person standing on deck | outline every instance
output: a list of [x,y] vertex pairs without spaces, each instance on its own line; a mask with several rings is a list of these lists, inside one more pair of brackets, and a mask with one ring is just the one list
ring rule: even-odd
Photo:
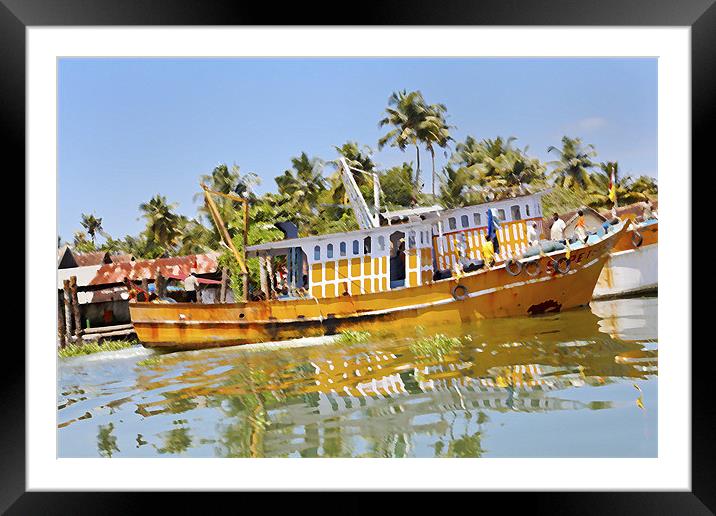
[[197,294],[196,290],[198,285],[198,279],[197,279],[194,271],[192,271],[188,277],[184,279],[184,288],[187,294],[187,301],[195,303],[197,302]]
[[577,213],[578,217],[576,222],[574,234],[582,242],[586,243],[587,237],[586,232],[586,228],[584,216],[584,212],[580,209]]
[[493,250],[494,254],[499,254],[499,241],[496,233],[497,229],[500,225],[499,221],[495,215],[495,212],[493,208],[487,210],[487,216],[488,220],[487,229],[487,239],[492,242],[493,246]]
[[550,232],[551,240],[561,241],[563,244],[565,239],[564,232],[566,225],[564,221],[560,219],[558,214],[554,212],[553,217],[553,223]]

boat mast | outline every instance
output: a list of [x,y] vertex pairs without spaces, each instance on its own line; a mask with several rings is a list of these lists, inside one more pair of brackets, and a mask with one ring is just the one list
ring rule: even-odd
[[[215,225],[220,234],[225,245],[232,253],[238,262],[242,274],[243,292],[243,300],[248,301],[248,270],[246,266],[246,248],[248,244],[248,226],[249,220],[248,207],[248,201],[244,198],[211,190],[201,182],[200,185],[204,192],[206,203]],[[234,201],[243,203],[243,248],[241,254],[236,248],[214,201],[212,195],[223,197]]]
[[[379,216],[379,197],[380,187],[377,173],[371,173],[349,166],[344,157],[340,157],[339,161],[341,165],[341,177],[352,208],[359,226],[362,229],[370,229],[380,227]],[[374,201],[375,213],[372,215],[351,171],[354,171],[372,176],[374,187]]]

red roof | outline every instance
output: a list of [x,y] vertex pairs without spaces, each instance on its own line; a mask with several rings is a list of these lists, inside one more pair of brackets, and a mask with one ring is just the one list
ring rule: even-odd
[[97,251],[99,252],[85,253],[81,254],[77,253],[73,253],[75,261],[78,267],[90,266],[95,265],[100,265],[104,263],[109,263],[108,253],[101,251]]
[[218,271],[218,254],[203,254],[169,258],[162,258],[154,260],[140,260],[129,262],[105,264],[98,270],[90,285],[98,285],[120,283],[127,277],[132,280],[149,279],[155,279],[160,274],[166,277],[186,277],[193,271],[199,274],[212,273]]

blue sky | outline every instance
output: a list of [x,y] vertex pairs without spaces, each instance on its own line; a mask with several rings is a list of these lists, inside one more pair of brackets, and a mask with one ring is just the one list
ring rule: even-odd
[[[178,205],[178,212],[194,217],[199,176],[212,170],[218,163],[238,164],[243,172],[256,172],[263,180],[257,191],[275,191],[274,178],[290,166],[290,158],[304,152],[330,160],[336,156],[333,146],[352,140],[374,147],[385,131],[377,126],[392,91],[419,89],[429,103],[445,103],[458,142],[470,134],[479,139],[515,136],[519,147],[529,146],[528,153],[545,160],[553,159],[546,147],[559,144],[562,135],[577,136],[597,147],[599,161],[619,161],[623,174],[657,176],[657,59],[422,59],[300,59],[61,59],[59,65],[58,110],[58,151],[59,233],[67,241],[80,226],[80,213],[92,213],[103,218],[104,229],[115,237],[138,233],[145,225],[139,218],[138,205],[159,192]],[[375,155],[379,165],[390,166],[415,159],[415,152],[386,148]],[[429,154],[421,154],[423,172],[429,171]],[[440,152],[436,161],[439,168],[447,159]]]

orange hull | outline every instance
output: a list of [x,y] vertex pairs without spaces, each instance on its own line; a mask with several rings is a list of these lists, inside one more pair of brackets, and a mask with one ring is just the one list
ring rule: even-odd
[[333,334],[348,330],[388,331],[416,325],[430,326],[454,322],[555,312],[588,304],[601,271],[614,245],[625,232],[625,227],[597,243],[571,252],[569,271],[563,274],[555,271],[550,265],[550,261],[564,256],[564,251],[539,258],[540,272],[531,277],[524,269],[516,276],[510,275],[503,266],[454,278],[412,287],[356,296],[346,296],[323,299],[312,298],[281,301],[270,301],[229,304],[174,304],[130,303],[130,313],[137,335],[145,346],[181,349],[196,349]]

